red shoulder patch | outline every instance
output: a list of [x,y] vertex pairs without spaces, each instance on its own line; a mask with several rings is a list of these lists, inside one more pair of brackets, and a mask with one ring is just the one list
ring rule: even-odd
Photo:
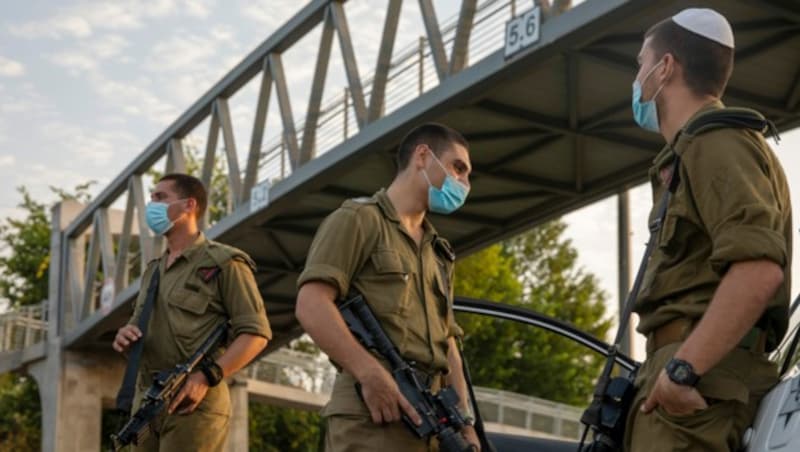
[[216,277],[220,272],[221,268],[217,266],[211,267],[200,267],[197,271],[204,283],[208,283]]

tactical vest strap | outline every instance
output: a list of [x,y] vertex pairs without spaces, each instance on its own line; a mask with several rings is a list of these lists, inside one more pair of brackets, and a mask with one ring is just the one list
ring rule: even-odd
[[683,132],[688,135],[693,136],[712,130],[722,128],[736,128],[749,129],[767,135],[772,135],[776,140],[779,140],[777,129],[773,123],[767,119],[760,113],[752,109],[737,107],[728,107],[720,109],[712,110],[702,114],[697,117],[684,127]]

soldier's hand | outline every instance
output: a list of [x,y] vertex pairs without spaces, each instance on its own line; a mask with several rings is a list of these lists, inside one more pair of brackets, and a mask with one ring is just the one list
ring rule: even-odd
[[648,397],[642,405],[641,410],[645,413],[649,413],[660,405],[664,411],[668,414],[676,416],[682,416],[689,415],[697,411],[708,408],[708,405],[700,393],[693,387],[689,386],[679,385],[670,380],[665,371],[662,370],[655,384]]
[[362,397],[371,415],[372,421],[377,424],[400,421],[403,412],[417,425],[421,425],[421,420],[416,411],[402,394],[393,378],[383,367],[377,364],[360,379]]
[[134,325],[125,325],[118,330],[112,345],[114,350],[121,353],[126,352],[130,345],[139,340],[142,336],[142,334],[138,327]]
[[474,427],[469,425],[462,428],[462,433],[466,440],[470,445],[474,447],[474,452],[480,452],[481,450],[480,441],[478,437]]
[[186,382],[177,395],[171,403],[168,409],[168,413],[171,414],[178,408],[178,414],[184,415],[192,413],[205,397],[209,388],[207,378],[200,372],[194,372],[188,377]]

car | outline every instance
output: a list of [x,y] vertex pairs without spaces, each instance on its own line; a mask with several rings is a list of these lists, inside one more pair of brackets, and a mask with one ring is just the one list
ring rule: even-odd
[[[746,452],[794,452],[800,450],[800,357],[800,325],[793,321],[793,326],[778,349],[770,357],[780,365],[781,382],[771,390],[762,402],[752,427],[745,432],[743,440]],[[589,351],[607,357],[609,349],[609,344],[567,323],[521,307],[464,297],[455,297],[454,310],[458,313],[486,316],[545,330],[584,347]],[[579,440],[554,437],[543,432],[512,433],[488,429],[486,434],[498,452],[525,452],[534,450],[540,452],[576,452],[579,447]],[[620,353],[615,358],[616,365],[624,372],[631,372],[641,364],[632,358]],[[791,310],[793,320],[800,301],[799,295]],[[473,371],[480,366],[480,362],[471,362]],[[590,393],[585,398],[590,400]]]

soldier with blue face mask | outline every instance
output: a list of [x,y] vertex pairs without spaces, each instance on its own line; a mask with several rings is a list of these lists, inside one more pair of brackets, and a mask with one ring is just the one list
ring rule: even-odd
[[[117,352],[125,352],[138,342],[143,341],[139,362],[129,361],[127,370],[133,377],[130,387],[124,384],[118,397],[120,408],[126,409],[120,401],[133,399],[132,411],[136,410],[143,394],[152,383],[152,375],[185,362],[220,324],[230,321],[229,346],[215,352],[211,361],[203,362],[189,378],[166,411],[156,418],[151,427],[151,434],[134,451],[222,451],[225,443],[231,414],[231,402],[225,378],[245,366],[262,351],[271,335],[264,305],[253,274],[254,263],[242,250],[206,239],[198,227],[198,219],[203,217],[207,204],[207,193],[201,181],[186,174],[169,174],[161,178],[151,193],[151,201],[146,207],[145,215],[148,226],[155,234],[166,238],[167,249],[161,256],[146,264],[133,314],[127,325],[119,329],[112,346]],[[148,301],[148,290],[153,285],[155,298]]]
[[[334,303],[354,291],[361,293],[389,337],[407,362],[411,362],[434,393],[446,385],[454,388],[461,398],[460,409],[468,411],[466,386],[455,338],[463,333],[455,322],[452,306],[452,280],[455,255],[446,240],[440,237],[427,217],[427,213],[449,214],[462,207],[468,195],[471,166],[467,142],[459,132],[439,124],[425,124],[410,131],[400,144],[396,158],[397,174],[387,189],[381,189],[371,197],[348,200],[325,220],[317,232],[298,282],[297,317],[301,324],[339,369],[330,401],[322,411],[327,423],[324,449],[329,452],[347,451],[416,452],[436,450],[435,439],[419,439],[400,420],[403,413],[419,424],[419,417],[400,392],[381,358],[365,350],[350,333]],[[461,430],[469,443],[480,446],[473,426],[468,426]],[[361,396],[356,392],[355,383],[360,383]]]
[[734,32],[727,19],[716,11],[704,8],[688,8],[656,24],[646,32],[638,57],[639,69],[632,87],[633,118],[641,128],[661,134],[666,144],[654,160],[650,173],[654,203],[650,217],[658,243],[648,261],[634,310],[639,316],[638,331],[647,337],[647,357],[636,378],[637,392],[628,418],[626,450],[655,452],[680,451],[724,452],[741,450],[743,434],[754,418],[759,401],[778,380],[777,366],[767,358],[787,332],[792,251],[791,205],[787,181],[779,161],[764,137],[771,125],[760,113],[744,108],[725,107],[721,100],[734,67]]

